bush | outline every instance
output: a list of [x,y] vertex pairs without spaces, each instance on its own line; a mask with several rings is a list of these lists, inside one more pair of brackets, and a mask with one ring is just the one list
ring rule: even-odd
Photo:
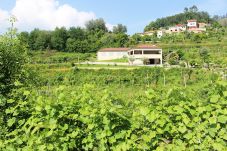
[[10,92],[13,87],[14,87],[14,83],[21,77],[25,62],[26,62],[26,54],[27,50],[26,46],[21,43],[17,38],[12,36],[12,35],[7,34],[5,35],[0,37],[0,66],[0,93],[4,95],[5,95]]

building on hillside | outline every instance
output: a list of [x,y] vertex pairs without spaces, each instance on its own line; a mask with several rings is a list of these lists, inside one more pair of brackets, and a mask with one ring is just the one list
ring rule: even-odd
[[198,21],[194,19],[192,20],[187,20],[187,26],[189,30],[192,29],[198,28],[197,22]]
[[159,38],[159,39],[163,36],[165,35],[163,34],[167,33],[165,31],[167,30],[158,30],[157,33],[157,38]]
[[137,33],[141,36],[153,36],[155,32],[156,31],[149,31],[142,33]]
[[118,59],[126,57],[128,57],[128,51],[131,49],[129,48],[102,48],[104,49],[100,49],[97,54],[97,59],[100,60],[111,60]]
[[205,23],[197,23],[197,20],[188,20],[187,23],[188,21],[187,28],[188,26],[188,31],[191,32],[197,33],[201,33],[207,30],[206,29],[207,24]]
[[175,26],[179,29],[178,30],[182,32],[182,31],[186,31],[186,29],[187,29],[185,24],[178,24]]
[[186,29],[187,29],[185,25],[181,24],[177,24],[177,25],[170,27],[169,28],[167,32],[167,33],[171,34],[172,33],[178,33],[186,31]]
[[154,45],[150,45],[149,44],[145,45],[139,45],[133,48],[105,48],[98,51],[97,56],[98,60],[109,60],[118,59],[126,57],[128,58],[130,64],[133,65],[145,65],[143,64],[150,65],[162,65],[162,49]]

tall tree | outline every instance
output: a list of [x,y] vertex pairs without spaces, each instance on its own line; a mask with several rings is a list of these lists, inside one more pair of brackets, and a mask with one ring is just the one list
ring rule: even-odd
[[121,24],[117,24],[119,25],[113,27],[113,33],[117,33],[115,34],[122,33],[126,33],[127,31],[127,27]]
[[51,44],[52,48],[60,51],[64,51],[66,47],[66,42],[68,37],[67,35],[67,31],[65,27],[58,28],[58,27],[52,32],[51,39]]
[[68,37],[74,39],[78,40],[82,40],[86,39],[86,34],[85,30],[79,27],[72,27],[68,30],[67,34],[68,32]]
[[34,46],[36,50],[40,50],[49,49],[50,47],[51,33],[48,31],[40,31],[37,38],[36,39]]
[[40,31],[40,30],[36,28],[30,32],[29,39],[29,45],[31,50],[35,50],[36,49],[35,44],[36,41]]
[[19,32],[18,38],[20,41],[28,46],[29,46],[29,33],[27,32],[21,32],[20,34]]
[[66,50],[69,52],[77,52],[84,53],[89,51],[89,46],[87,40],[78,40],[70,38],[68,38],[67,41],[66,46]]
[[194,12],[198,12],[198,7],[195,5],[194,5],[188,9],[190,10],[188,11]]
[[85,24],[86,28],[89,32],[97,32],[101,31],[105,33],[106,32],[109,30],[107,29],[105,21],[101,18],[100,19],[92,20],[89,21]]

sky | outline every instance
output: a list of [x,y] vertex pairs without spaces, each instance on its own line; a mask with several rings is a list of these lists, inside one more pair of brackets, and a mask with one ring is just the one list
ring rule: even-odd
[[10,15],[16,16],[17,20],[16,26],[19,31],[30,31],[37,28],[48,30],[52,30],[56,27],[64,26],[68,28],[72,26],[77,26],[84,27],[86,22],[92,19],[102,18],[105,20],[107,27],[111,30],[115,24],[116,25],[120,23],[127,26],[128,30],[128,34],[132,34],[142,32],[145,26],[149,24],[149,22],[154,21],[155,19],[172,15],[179,13],[183,11],[185,7],[190,7],[195,4],[199,9],[199,10],[206,11],[211,15],[223,15],[227,13],[227,0],[158,0],[0,0],[0,33],[5,32],[10,25],[9,24],[8,19]]

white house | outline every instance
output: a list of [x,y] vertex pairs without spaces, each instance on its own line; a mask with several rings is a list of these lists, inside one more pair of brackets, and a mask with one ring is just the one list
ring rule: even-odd
[[98,60],[110,60],[122,58],[127,57],[129,61],[130,64],[135,65],[144,65],[142,64],[151,65],[161,65],[162,63],[162,49],[154,45],[145,44],[143,45],[139,45],[133,48],[105,48],[98,51],[97,56]]
[[187,26],[189,29],[193,28],[197,28],[198,27],[197,24],[197,20],[193,20],[195,19],[191,20],[187,20]]
[[178,24],[176,25],[168,28],[170,29],[166,32],[170,34],[173,33],[178,33],[186,31],[186,26],[182,24]]
[[129,48],[104,48],[100,50],[99,50],[97,54],[97,59],[100,60],[111,60],[118,59],[126,57],[128,57],[128,51],[131,49]]
[[157,36],[159,39],[165,34],[165,30],[158,30],[157,32]]
[[162,49],[158,47],[155,45],[143,44],[145,45],[139,45],[136,47],[129,50],[128,55],[130,64],[137,65],[144,65],[142,64],[151,65],[161,65],[162,63]]
[[187,27],[188,25],[188,30],[189,32],[200,33],[206,31],[206,28],[207,24],[205,23],[197,23],[197,20],[188,20],[187,23],[188,21]]

